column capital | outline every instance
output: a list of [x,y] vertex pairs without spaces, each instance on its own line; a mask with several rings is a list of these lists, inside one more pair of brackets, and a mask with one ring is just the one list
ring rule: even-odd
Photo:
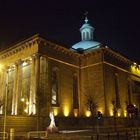
[[11,67],[6,65],[4,66],[3,66],[2,70],[6,72],[8,72],[9,71]]
[[41,55],[38,53],[33,54],[31,57],[34,58],[39,58]]
[[18,65],[20,65],[25,61],[21,60],[17,60],[15,63],[16,67]]

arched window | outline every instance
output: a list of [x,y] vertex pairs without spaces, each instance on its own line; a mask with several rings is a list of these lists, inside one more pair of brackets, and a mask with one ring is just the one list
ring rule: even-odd
[[90,40],[89,32],[86,32],[86,40]]
[[58,105],[58,74],[56,70],[55,70],[53,71],[52,72],[52,80],[51,78],[52,82],[51,80],[52,85],[51,90],[51,104],[54,105]]
[[85,32],[83,32],[83,35],[82,40],[85,40]]
[[79,105],[78,100],[78,79],[76,75],[73,75],[73,107],[74,109],[78,109]]

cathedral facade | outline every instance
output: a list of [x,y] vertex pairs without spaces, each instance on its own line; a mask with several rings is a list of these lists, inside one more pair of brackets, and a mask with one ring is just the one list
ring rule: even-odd
[[[100,111],[103,117],[112,118],[114,115],[119,118],[125,118],[129,116],[128,107],[130,105],[136,109],[140,109],[140,66],[107,46],[95,41],[94,40],[94,28],[88,23],[88,19],[86,18],[84,23],[80,29],[81,35],[81,41],[75,44],[69,49],[49,41],[37,35],[35,35],[8,48],[0,52],[0,125],[3,126],[4,119],[6,119],[7,127],[17,128],[26,131],[35,129],[36,125],[40,125],[39,127],[44,129],[47,124],[47,118],[49,115],[50,111],[53,111],[55,118],[66,118],[72,119],[96,117]],[[38,118],[42,118],[41,123],[38,123]],[[22,128],[18,128],[23,122],[24,124]]]

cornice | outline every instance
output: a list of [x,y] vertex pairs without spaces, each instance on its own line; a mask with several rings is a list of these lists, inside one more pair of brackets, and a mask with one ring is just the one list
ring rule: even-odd
[[40,39],[38,34],[36,35],[35,35],[27,39],[25,39],[25,40],[15,44],[16,45],[10,46],[6,49],[0,52],[0,60],[10,56],[18,53],[19,52],[23,51],[24,49],[31,48],[31,46],[38,43]]
[[44,39],[42,38],[40,38],[40,43],[41,43],[45,44],[43,45],[49,47],[51,49],[52,49],[57,52],[65,54],[71,56],[79,57],[81,55],[79,53],[72,51],[71,50],[66,48],[62,46],[52,42]]
[[31,48],[34,44],[38,44],[38,45],[42,43],[43,43],[44,47],[45,47],[45,46],[50,48],[57,52],[62,53],[69,56],[79,57],[81,55],[76,52],[74,52],[68,49],[54,43],[50,41],[48,41],[45,39],[39,36],[39,34],[37,34],[33,36],[18,43],[17,43],[14,45],[7,47],[8,48],[2,51],[0,51],[0,60],[4,59],[5,58],[18,53],[19,52],[23,51],[24,49]]
[[134,63],[129,59],[120,54],[120,53],[113,50],[109,48],[104,48],[106,47],[102,48],[103,53],[105,54],[105,53],[112,57],[116,58],[117,59],[122,62],[130,65]]
[[88,57],[92,55],[94,55],[101,52],[104,54],[106,53],[107,54],[110,56],[115,58],[122,62],[130,65],[134,63],[133,62],[125,57],[119,53],[105,46],[102,46],[102,47],[95,50],[90,51],[86,53],[80,54],[64,47],[60,45],[54,43],[43,38],[38,35],[40,34],[37,34],[33,36],[20,42],[15,44],[16,45],[10,46],[6,49],[0,52],[0,60],[1,60],[12,55],[17,54],[17,53],[22,51],[28,48],[30,48],[35,45],[33,44],[38,44],[38,46],[43,43],[43,47],[47,47],[54,50],[54,51],[70,56],[80,58]]

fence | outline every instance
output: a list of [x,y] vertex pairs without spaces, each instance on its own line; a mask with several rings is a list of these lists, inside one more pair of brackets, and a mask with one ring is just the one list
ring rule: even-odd
[[[91,132],[79,133],[61,133],[47,134],[47,132],[45,131],[31,131],[27,133],[23,137],[19,136],[21,137],[15,137],[15,140],[28,140],[26,139],[31,140],[37,139],[40,140],[139,140],[140,138],[140,129],[137,128],[137,129],[128,130],[124,131],[113,132],[103,133],[97,133],[99,134]],[[3,137],[3,132],[0,132],[0,139],[4,138]],[[5,139],[8,139],[8,133],[5,133]]]
[[46,140],[139,140],[140,138],[140,133],[139,129],[132,129],[134,130],[115,132],[103,133],[95,134],[97,133],[91,134],[93,133],[88,134],[84,133],[86,134],[69,134],[71,133],[67,134],[69,133],[65,134],[61,134],[51,135],[46,138]]
[[31,131],[27,133],[27,139],[34,138],[42,138],[43,139],[47,137],[47,131]]
[[8,133],[6,132],[0,132],[0,139],[8,139]]

